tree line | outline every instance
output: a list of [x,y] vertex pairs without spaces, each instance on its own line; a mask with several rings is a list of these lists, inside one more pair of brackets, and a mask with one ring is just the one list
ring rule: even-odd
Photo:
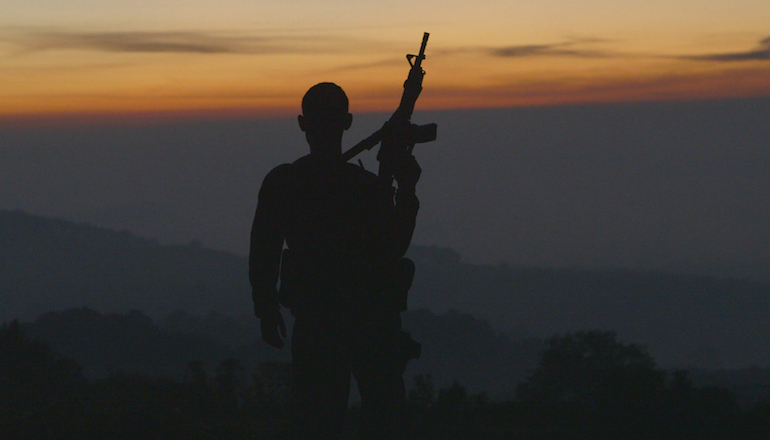
[[[513,399],[489,400],[486,392],[470,393],[459,382],[437,389],[430,374],[414,376],[408,392],[413,439],[757,439],[770,438],[770,401],[761,400],[746,408],[739,406],[733,393],[724,388],[695,386],[683,370],[670,374],[659,368],[643,347],[618,342],[613,332],[591,331],[553,336],[542,353],[536,368],[517,388]],[[236,359],[222,360],[211,373],[202,360],[190,361],[181,380],[147,373],[113,373],[98,379],[86,379],[78,363],[56,354],[46,343],[26,336],[18,321],[0,326],[0,437],[10,439],[221,439],[290,439],[290,365],[285,362],[264,362],[250,372]],[[350,423],[344,428],[348,438],[355,439],[358,410],[354,405],[350,411]]]

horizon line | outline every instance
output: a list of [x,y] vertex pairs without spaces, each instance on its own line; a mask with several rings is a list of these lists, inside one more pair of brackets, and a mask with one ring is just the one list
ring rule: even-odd
[[[45,127],[60,128],[158,125],[197,122],[213,122],[247,120],[282,120],[294,118],[302,112],[299,103],[295,106],[253,107],[230,107],[187,109],[143,110],[101,110],[30,112],[22,114],[0,114],[0,129]],[[511,109],[573,107],[605,105],[631,105],[635,104],[705,102],[770,99],[770,92],[764,95],[742,95],[682,96],[662,97],[658,96],[642,97],[631,96],[612,99],[598,97],[593,99],[535,100],[531,102],[516,104],[511,103],[467,105],[430,105],[415,109],[415,113],[426,112],[440,112],[500,110]],[[356,115],[387,114],[395,110],[395,105],[391,110],[374,106],[351,112]]]

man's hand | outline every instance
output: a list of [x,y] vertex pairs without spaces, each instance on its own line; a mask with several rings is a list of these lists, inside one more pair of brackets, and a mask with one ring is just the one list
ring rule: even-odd
[[261,320],[261,331],[263,340],[269,345],[279,349],[282,348],[284,344],[282,338],[286,338],[286,327],[282,316],[279,309],[277,308],[265,314],[265,315]]
[[421,175],[421,169],[414,156],[410,154],[397,161],[393,172],[394,178],[398,183],[400,189],[409,189],[413,191]]

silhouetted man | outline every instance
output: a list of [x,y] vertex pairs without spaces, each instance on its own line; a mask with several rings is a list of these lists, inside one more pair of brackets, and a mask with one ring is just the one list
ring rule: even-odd
[[[352,116],[348,111],[348,99],[340,87],[331,83],[321,83],[311,88],[303,98],[299,126],[306,136],[311,152],[293,163],[278,166],[267,175],[261,188],[251,235],[250,274],[256,315],[261,321],[262,338],[273,347],[281,348],[286,334],[285,325],[279,309],[281,304],[289,308],[295,319],[292,337],[292,368],[295,428],[301,439],[330,439],[339,437],[346,417],[351,373],[356,377],[362,400],[362,430],[365,438],[401,438],[405,435],[404,344],[400,314],[405,308],[405,295],[414,267],[402,258],[410,244],[419,204],[414,190],[421,171],[413,156],[405,157],[397,166],[394,175],[399,190],[361,167],[341,161],[341,144],[344,131],[351,126]],[[276,290],[280,271],[280,296]]]

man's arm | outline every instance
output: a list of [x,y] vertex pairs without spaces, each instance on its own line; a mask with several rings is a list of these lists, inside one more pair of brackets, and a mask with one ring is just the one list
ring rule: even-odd
[[261,319],[262,337],[268,344],[277,348],[281,348],[283,343],[279,335],[285,336],[285,326],[281,315],[277,289],[281,254],[284,240],[284,236],[281,230],[281,204],[284,198],[281,194],[283,187],[282,183],[290,165],[284,165],[276,168],[266,176],[259,193],[259,198],[251,232],[249,263],[249,276],[252,288],[255,315]]
[[419,207],[419,201],[416,195],[416,186],[421,174],[421,169],[414,156],[409,155],[404,160],[400,161],[394,171],[394,177],[398,184],[398,189],[395,196],[395,200],[393,228],[393,243],[394,247],[393,251],[396,258],[400,258],[404,256],[409,248],[416,223],[416,218]]

